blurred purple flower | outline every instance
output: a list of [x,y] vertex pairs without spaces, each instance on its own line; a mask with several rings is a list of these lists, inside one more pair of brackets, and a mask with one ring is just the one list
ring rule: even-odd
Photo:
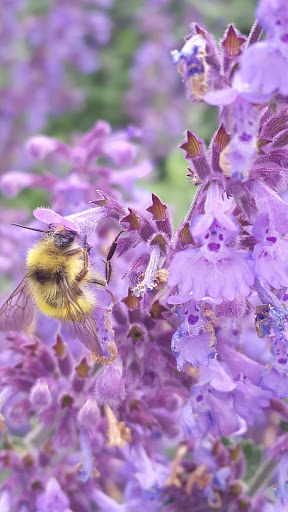
[[45,492],[39,495],[36,501],[37,512],[51,512],[52,509],[55,512],[71,512],[71,509],[69,507],[69,500],[66,494],[62,490],[57,480],[52,476],[48,481],[46,487]]

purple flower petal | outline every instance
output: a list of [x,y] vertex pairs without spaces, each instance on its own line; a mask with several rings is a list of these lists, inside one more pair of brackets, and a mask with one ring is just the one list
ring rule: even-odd
[[211,345],[211,335],[207,332],[202,332],[198,335],[193,337],[189,336],[180,337],[177,330],[173,337],[171,348],[175,355],[177,360],[177,366],[178,370],[182,370],[185,361],[193,366],[208,366],[210,358],[215,358],[215,351]]
[[254,275],[251,269],[249,252],[243,251],[236,251],[226,248],[221,251],[218,260],[212,261],[207,260],[207,252],[200,249],[190,249],[179,253],[175,255],[170,266],[168,284],[170,287],[181,283],[181,288],[180,293],[184,295],[191,294],[196,301],[202,300],[206,295],[216,298],[222,296],[229,300],[234,300],[237,294],[248,296],[250,293],[250,288],[253,284],[254,280]]
[[42,160],[54,154],[58,154],[69,158],[69,147],[65,144],[54,138],[42,135],[36,135],[38,136],[31,137],[26,144],[26,150],[30,153],[32,157],[38,160]]
[[210,361],[208,368],[201,368],[199,378],[197,383],[202,384],[210,383],[211,387],[218,391],[221,391],[225,392],[235,390],[236,384],[231,377],[219,362],[215,359]]
[[277,230],[280,235],[285,235],[288,231],[288,206],[276,192],[269,187],[259,181],[253,180],[251,184],[251,190],[254,195],[259,212],[263,213],[267,212],[269,214],[269,218],[271,227]]
[[245,382],[238,382],[237,387],[233,393],[234,397],[234,406],[235,410],[240,417],[245,419],[247,423],[251,425],[255,423],[257,415],[263,413],[263,409],[268,408],[270,404],[270,401],[273,395],[271,391],[261,389],[256,385],[252,384],[250,380],[245,378]]
[[260,279],[276,289],[280,288],[283,286],[288,286],[288,240],[284,240],[275,238],[276,242],[274,243],[267,241],[261,242],[255,245],[252,256],[255,261],[255,273]]
[[264,389],[271,390],[275,396],[277,396],[280,398],[286,398],[288,395],[288,376],[286,372],[279,373],[276,369],[272,367],[271,369],[264,373],[260,380],[260,386]]
[[101,220],[105,218],[109,215],[109,210],[99,207],[97,208],[93,208],[74,214],[67,216],[66,218],[68,222],[76,226],[78,232],[84,235],[90,235],[94,232],[98,225]]
[[288,13],[287,4],[286,0],[273,0],[271,3],[271,0],[261,0],[258,4],[256,11],[256,16],[266,32],[271,36],[271,35],[280,39],[284,35],[287,33],[288,17]]
[[214,420],[214,424],[211,431],[214,436],[228,436],[240,430],[241,426],[240,418],[234,410],[232,403],[232,399],[227,396],[219,397],[210,393],[209,402]]
[[62,225],[66,228],[77,232],[78,231],[76,225],[59,214],[47,208],[38,208],[32,212],[35,218],[49,225],[52,224],[56,226]]
[[69,500],[66,494],[62,490],[59,484],[55,477],[50,477],[47,483],[45,491],[38,496],[36,502],[36,506],[37,512],[51,512],[52,509],[55,512],[72,512],[69,506]]
[[287,68],[287,59],[279,50],[277,44],[265,41],[249,46],[240,58],[240,72],[243,80],[249,83],[251,91],[258,91],[260,88],[264,94],[270,94],[278,90],[284,96],[288,95],[288,85],[285,73],[282,70]]
[[217,91],[209,92],[204,95],[202,99],[207,103],[211,105],[214,105],[223,106],[232,104],[237,98],[239,93],[238,92],[238,91],[232,88],[229,88],[220,90]]

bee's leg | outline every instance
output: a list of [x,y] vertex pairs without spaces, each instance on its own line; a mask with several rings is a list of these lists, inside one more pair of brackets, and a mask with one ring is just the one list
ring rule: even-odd
[[89,251],[91,248],[92,247],[88,244],[87,243],[87,235],[85,235],[84,238],[84,245],[83,254],[84,268],[88,269],[89,265]]
[[83,249],[79,247],[74,249],[64,252],[66,253],[63,253],[67,256],[72,256],[76,254],[82,253],[83,251]]
[[[107,280],[104,279],[100,276],[96,276],[98,277],[91,277],[93,278],[89,279],[89,283],[94,284],[95,284],[102,287],[102,286],[106,288],[107,284],[108,284]],[[116,302],[113,293],[106,289],[105,290],[111,297],[114,303]]]
[[97,286],[101,286],[106,287],[108,283],[107,282],[107,281],[100,276],[98,278],[98,276],[96,277],[91,277],[88,282],[92,284],[96,284]]
[[78,274],[75,279],[78,283],[79,282],[86,276],[88,272],[88,268],[86,267],[84,267]]
[[105,265],[105,275],[107,283],[108,284],[111,278],[112,270],[111,260],[115,252],[117,247],[117,243],[118,239],[122,233],[126,232],[125,230],[121,230],[115,238],[110,247],[106,258],[106,261],[104,261]]
[[105,290],[111,297],[113,302],[115,303],[116,301],[114,296],[113,293],[106,288],[108,283],[107,282],[106,280],[99,278],[93,278],[89,280],[89,283],[96,284],[98,286],[104,286],[102,287],[106,289]]
[[107,256],[106,261],[110,261],[112,258],[114,254],[117,247],[117,243],[118,239],[122,233],[126,232],[126,230],[121,230],[115,238],[110,247]]
[[[68,252],[75,254],[78,252],[82,252],[83,254],[83,268],[78,274],[75,279],[79,283],[87,274],[89,270],[89,258],[87,246],[87,235],[85,235],[84,240],[84,248],[77,248]],[[88,247],[90,247],[89,244]]]
[[108,284],[110,280],[112,272],[112,266],[110,261],[105,260],[101,259],[105,266],[105,275],[106,283]]

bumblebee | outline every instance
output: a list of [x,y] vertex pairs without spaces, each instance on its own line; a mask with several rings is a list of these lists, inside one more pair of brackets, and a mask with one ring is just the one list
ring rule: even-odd
[[[91,248],[87,243],[87,236],[84,237],[84,246],[80,246],[80,238],[77,232],[67,229],[62,225],[47,231],[37,230],[46,233],[29,251],[26,260],[27,272],[23,280],[1,308],[0,313],[0,330],[13,330],[22,328],[31,324],[34,317],[34,310],[33,303],[35,303],[43,314],[56,319],[67,324],[71,335],[80,339],[88,349],[101,357],[102,351],[98,338],[96,326],[92,314],[96,305],[96,298],[91,288],[92,284],[100,288],[106,287],[111,277],[111,259],[116,249],[119,233],[111,246],[105,262],[106,274],[106,279],[90,268],[89,253]],[[17,225],[29,229],[33,228]]]

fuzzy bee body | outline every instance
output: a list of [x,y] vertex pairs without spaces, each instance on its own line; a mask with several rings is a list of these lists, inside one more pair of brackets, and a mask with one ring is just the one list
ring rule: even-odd
[[48,231],[29,251],[26,260],[27,272],[25,277],[0,310],[0,329],[5,330],[24,327],[32,322],[33,316],[33,310],[32,301],[36,304],[42,313],[66,323],[70,326],[70,333],[81,340],[87,347],[98,355],[102,355],[102,350],[97,337],[97,329],[92,314],[96,305],[96,298],[91,289],[91,284],[101,287],[107,286],[107,281],[94,271],[90,269],[86,238],[83,247],[79,244],[79,238],[76,232],[68,230],[61,226],[56,229]]
[[[95,297],[87,285],[92,279],[91,271],[88,267],[84,273],[83,271],[84,267],[83,262],[83,250],[74,239],[72,243],[69,247],[64,249],[55,247],[54,241],[54,237],[49,235],[41,240],[28,252],[27,259],[27,272],[26,276],[29,292],[31,296],[41,311],[47,315],[63,321],[69,321],[73,316],[73,320],[81,320],[84,315],[90,315],[96,305],[96,301]],[[70,309],[67,308],[67,291],[74,298],[79,308],[73,306],[73,302],[70,301]],[[62,290],[67,287],[66,294]]]

